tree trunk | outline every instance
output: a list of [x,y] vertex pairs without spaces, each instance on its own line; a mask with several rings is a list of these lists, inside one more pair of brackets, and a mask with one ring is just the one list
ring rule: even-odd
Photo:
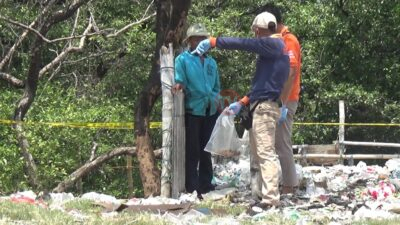
[[[29,70],[23,95],[18,104],[15,110],[14,117],[14,121],[23,121],[24,118],[34,100],[36,93],[38,82],[40,65],[41,61],[41,53],[40,48],[43,42],[39,37],[35,42],[31,51],[31,58]],[[18,124],[15,127],[17,137],[21,152],[25,161],[25,168],[30,186],[35,189],[39,187],[39,182],[37,178],[36,171],[36,165],[32,155],[29,150],[29,143],[27,139],[24,134],[23,126]]]
[[153,107],[155,102],[161,93],[161,88],[159,68],[159,52],[162,45],[167,45],[172,42],[175,49],[181,41],[186,22],[188,11],[191,4],[191,0],[156,0],[157,7],[156,36],[156,47],[151,70],[147,84],[141,92],[135,114],[135,131],[137,152],[139,163],[139,168],[145,196],[156,195],[160,195],[160,171],[156,166],[151,144],[149,132],[150,113]]
[[[39,79],[39,73],[42,63],[43,65],[42,55],[43,41],[42,37],[36,36],[30,51],[30,63],[26,81],[25,80],[24,92],[14,112],[14,121],[20,122],[24,120],[25,116],[29,109],[35,98]],[[67,19],[73,15],[78,8],[90,0],[78,0],[71,4],[64,10],[59,10],[47,17],[47,9],[51,7],[55,2],[54,0],[48,2],[48,5],[42,12],[35,21],[39,21],[37,27],[38,31],[44,38],[52,26]],[[33,157],[29,150],[29,143],[24,134],[23,127],[18,124],[14,127],[17,133],[18,142],[25,161],[25,168],[27,172],[29,182],[32,188],[37,188],[40,186],[40,182],[37,177],[36,170],[36,165]],[[31,24],[37,24],[35,22]]]

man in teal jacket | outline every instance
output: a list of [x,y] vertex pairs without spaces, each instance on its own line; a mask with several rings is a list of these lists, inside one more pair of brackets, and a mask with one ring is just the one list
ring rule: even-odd
[[199,42],[209,37],[209,35],[204,25],[200,24],[194,24],[188,28],[186,40],[189,48],[175,58],[175,80],[176,84],[173,88],[173,91],[183,90],[185,93],[185,120],[186,142],[186,167],[185,186],[187,192],[192,192],[196,190],[199,195],[215,189],[211,182],[213,175],[211,156],[209,152],[203,151],[209,139],[219,113],[217,113],[217,96],[220,91],[220,83],[217,65],[215,60],[210,56],[206,54],[200,55],[191,53],[197,46]]

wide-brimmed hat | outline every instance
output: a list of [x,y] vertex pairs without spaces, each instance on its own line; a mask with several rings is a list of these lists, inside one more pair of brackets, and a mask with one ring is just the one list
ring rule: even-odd
[[206,25],[200,24],[202,23],[197,23],[192,25],[187,29],[186,36],[184,40],[185,43],[190,37],[195,36],[200,36],[209,37],[209,34],[205,26]]

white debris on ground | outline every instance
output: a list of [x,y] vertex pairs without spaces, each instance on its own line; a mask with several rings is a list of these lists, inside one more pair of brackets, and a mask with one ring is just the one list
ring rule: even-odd
[[[92,192],[87,193],[77,198],[71,193],[51,193],[47,195],[47,199],[30,191],[19,192],[8,196],[0,197],[0,201],[24,202],[53,210],[61,210],[73,216],[79,221],[84,221],[86,217],[82,212],[71,210],[67,212],[63,209],[63,203],[76,199],[87,199],[99,203],[110,210],[101,216],[110,217],[118,215],[117,208],[122,204],[129,206],[152,205],[178,205],[186,203],[193,203],[193,207],[183,213],[155,213],[153,217],[158,217],[176,224],[195,224],[200,225],[202,220],[208,216],[207,224],[224,224],[235,225],[244,220],[258,221],[271,215],[278,214],[299,224],[308,224],[314,221],[330,221],[330,225],[343,224],[350,224],[356,220],[382,218],[387,219],[400,217],[400,159],[391,159],[386,162],[385,166],[369,165],[361,161],[355,166],[334,165],[329,167],[315,166],[302,167],[296,164],[300,186],[298,191],[295,195],[281,196],[282,207],[261,212],[255,215],[249,215],[244,212],[238,216],[228,215],[219,215],[214,219],[212,210],[203,208],[196,208],[195,204],[200,202],[196,193],[184,193],[177,199],[164,198],[159,196],[147,198],[134,198],[127,200],[121,200],[109,195]],[[250,180],[249,161],[244,157],[245,153],[239,158],[214,164],[214,183],[219,186],[216,190],[203,195],[204,199],[210,201],[217,201],[223,199],[230,199],[232,206],[236,204],[246,205],[250,196],[249,184]]]

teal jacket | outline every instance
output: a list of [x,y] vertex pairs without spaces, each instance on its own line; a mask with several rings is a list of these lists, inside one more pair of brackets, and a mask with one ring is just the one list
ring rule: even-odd
[[202,64],[199,56],[191,54],[189,51],[185,51],[176,57],[175,62],[175,82],[184,85],[185,89],[185,105],[186,113],[199,116],[206,116],[206,110],[209,106],[209,115],[214,115],[217,110],[218,95],[220,91],[220,81],[216,61],[211,57],[207,55],[204,59],[204,64]]

